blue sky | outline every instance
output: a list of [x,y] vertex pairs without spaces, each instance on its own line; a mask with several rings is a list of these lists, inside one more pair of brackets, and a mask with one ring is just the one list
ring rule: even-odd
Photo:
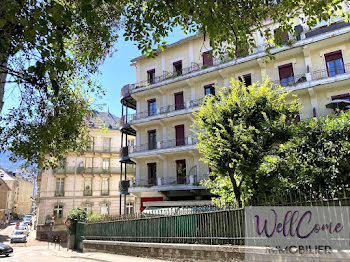
[[[120,92],[122,86],[136,82],[136,75],[135,68],[130,66],[130,60],[142,54],[141,53],[133,42],[128,41],[124,41],[124,39],[120,39],[119,43],[117,43],[116,48],[119,50],[113,54],[113,57],[107,57],[104,63],[100,68],[102,74],[99,77],[100,82],[102,83],[102,87],[106,90],[106,96],[100,101],[106,104],[104,111],[108,110],[112,113],[118,116],[121,115]],[[178,30],[174,30],[174,32],[169,34],[169,37],[164,40],[170,44],[187,36],[179,29]]]
[[[101,74],[98,75],[98,79],[102,86],[106,90],[106,95],[101,99],[95,102],[98,104],[105,104],[102,110],[105,111],[109,110],[112,113],[119,117],[121,115],[120,92],[122,86],[136,82],[136,73],[134,67],[130,67],[130,60],[141,55],[141,54],[134,42],[126,41],[121,37],[116,45],[118,51],[114,53],[112,57],[107,57],[103,65],[100,66]],[[19,102],[19,94],[17,88],[8,84],[5,90],[4,106],[2,114],[6,114],[10,108],[16,107]],[[164,41],[170,44],[187,36],[180,30],[180,29],[175,29]],[[0,166],[6,168],[13,169],[19,165],[19,163],[11,163],[8,159],[8,154],[0,154]]]

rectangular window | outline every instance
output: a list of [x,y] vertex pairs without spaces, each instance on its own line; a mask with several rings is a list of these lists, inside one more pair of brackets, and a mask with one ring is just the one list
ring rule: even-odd
[[84,196],[91,196],[92,194],[92,178],[85,178],[84,181],[84,193],[83,191]]
[[149,130],[148,133],[148,149],[151,150],[156,149],[157,147],[156,134],[156,130]]
[[128,140],[128,146],[129,148],[133,148],[134,146],[134,140]]
[[92,152],[94,149],[94,137],[91,137],[88,142],[87,152],[88,150],[88,152]]
[[156,185],[156,163],[149,163],[147,164],[148,170],[148,184],[151,185]]
[[102,204],[101,207],[101,215],[109,215],[109,205],[107,204]]
[[93,158],[91,157],[86,157],[85,160],[85,169],[92,169],[93,167]]
[[182,75],[182,60],[178,61],[173,63],[173,71],[176,76]]
[[287,64],[283,65],[282,65],[278,67],[279,72],[280,82],[281,86],[287,86],[292,85],[296,82],[294,80],[294,75],[292,63]]
[[110,152],[111,150],[111,138],[104,138],[103,141],[103,148],[104,150],[102,151],[106,152]]
[[325,54],[325,58],[326,62],[328,75],[329,77],[334,76],[338,74],[342,74],[345,73],[343,61],[342,54],[341,50],[339,50],[334,52]]
[[202,54],[203,60],[203,66],[213,66],[213,60],[212,51],[209,51],[205,52]]
[[176,160],[176,166],[177,180],[177,184],[185,184],[186,182],[186,163],[185,159],[181,160]]
[[243,76],[238,78],[239,80],[240,81],[245,83],[245,86],[250,86],[252,83],[251,74],[245,74],[247,75],[243,75]]
[[174,94],[175,106],[175,110],[179,110],[184,109],[184,99],[183,92],[179,92]]
[[184,127],[184,126],[185,125],[179,125],[175,126],[176,145],[176,146],[180,146],[185,145]]
[[205,96],[212,95],[216,96],[215,95],[215,89],[214,84],[208,84],[210,85],[206,85],[205,84],[204,89]]
[[64,194],[64,178],[56,178],[56,196],[63,196]]
[[109,171],[110,165],[110,159],[108,158],[103,158],[102,169],[104,171]]
[[109,195],[109,178],[102,178],[101,193],[104,197],[105,196]]
[[62,218],[63,216],[63,205],[55,205],[54,207],[53,214],[55,217],[56,218]]
[[150,69],[152,70],[148,70],[147,73],[147,79],[149,84],[151,84],[155,83],[155,69]]
[[151,116],[156,115],[157,111],[156,106],[156,99],[152,99],[148,100],[148,116]]
[[128,204],[127,202],[126,209],[127,214],[133,214],[134,212],[134,203],[130,202]]
[[86,204],[82,207],[86,212],[89,216],[90,215],[92,214],[92,205],[88,203]]

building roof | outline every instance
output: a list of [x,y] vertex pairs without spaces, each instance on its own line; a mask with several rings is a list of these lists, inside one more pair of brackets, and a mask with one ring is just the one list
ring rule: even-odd
[[15,179],[10,176],[5,170],[1,169],[0,170],[0,178],[5,181],[15,181]]
[[[180,40],[166,46],[167,49],[173,47],[177,46],[178,45],[188,41],[196,38],[202,35],[203,34],[197,34],[192,36],[186,37]],[[139,56],[131,60],[131,62],[134,62],[141,59],[147,57],[144,55],[140,56]],[[159,50],[158,48],[157,53],[161,52],[160,48]]]
[[103,112],[95,111],[94,114],[94,116],[88,119],[88,121],[90,125],[91,128],[97,128],[103,126],[107,127],[110,129],[115,130],[119,130],[120,122],[120,118],[109,112]]

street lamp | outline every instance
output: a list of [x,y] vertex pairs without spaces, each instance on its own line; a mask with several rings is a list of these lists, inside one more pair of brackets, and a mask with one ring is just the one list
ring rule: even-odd
[[77,155],[75,158],[75,162],[74,177],[73,192],[73,208],[75,208],[75,197],[76,181],[76,177],[77,169],[82,163],[83,165],[83,161],[81,160],[77,166]]

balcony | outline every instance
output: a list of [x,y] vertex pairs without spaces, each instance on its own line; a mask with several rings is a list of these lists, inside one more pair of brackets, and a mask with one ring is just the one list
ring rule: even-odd
[[135,99],[131,97],[131,85],[128,84],[128,85],[123,86],[121,90],[121,97],[120,99],[122,103],[123,104],[135,110],[136,110],[136,101]]
[[55,191],[55,195],[53,196],[58,197],[64,197],[64,191]]
[[334,70],[330,70],[326,69],[314,71],[311,74],[312,80],[317,80],[326,78],[331,77],[333,77],[337,75],[341,75],[343,74],[350,73],[350,64],[344,64],[344,66],[343,70],[338,70],[337,72]]
[[153,118],[164,117],[166,114],[178,112],[179,114],[184,112],[183,110],[196,108],[202,104],[204,100],[204,98],[199,98],[201,99],[195,99],[180,105],[175,105],[177,104],[170,105],[163,107],[158,108],[155,112],[151,113],[148,111],[128,115],[125,119],[124,123],[127,123],[132,124],[139,120],[147,119],[149,118]]
[[[112,167],[108,168],[96,167],[86,168],[82,167],[78,167],[76,171],[77,174],[120,174],[120,167]],[[64,168],[58,168],[53,171],[57,174],[74,174],[75,172],[75,167],[68,167]],[[127,165],[127,172],[130,173],[135,173],[135,165]]]
[[112,147],[106,148],[102,146],[95,146],[91,148],[87,148],[85,151],[85,152],[102,153],[108,153],[119,154],[120,152],[120,148],[116,147]]
[[134,192],[157,191],[181,190],[197,189],[204,189],[204,187],[199,185],[200,181],[208,178],[208,174],[204,174],[200,176],[196,175],[188,175],[184,177],[179,177],[175,174],[171,174],[169,177],[165,178],[166,177],[144,178],[139,179],[136,181],[130,179],[129,192]]
[[314,29],[306,33],[306,38],[314,37],[315,36],[320,35],[333,31],[338,30],[345,27],[350,26],[350,23],[340,22],[336,23],[333,23],[333,24]]
[[305,74],[294,75],[288,78],[286,78],[283,80],[278,80],[270,81],[273,83],[277,85],[280,85],[284,87],[289,86],[298,85],[296,84],[307,82],[306,74],[304,73]]
[[83,195],[86,196],[92,196],[92,190],[91,189],[87,189],[83,191]]
[[[207,63],[205,64],[192,62],[190,66],[177,71],[171,72],[163,71],[161,75],[157,76],[151,81],[145,80],[134,84],[130,84],[129,83],[127,92],[131,94],[134,90],[149,86],[166,81],[167,80],[176,79],[194,72],[200,71],[208,68],[217,66],[228,62],[233,60],[235,59],[231,58],[227,55],[222,58],[217,58],[213,57],[213,59],[212,63]],[[125,94],[126,91],[122,93]]]
[[158,142],[154,144],[150,144],[146,143],[136,147],[130,148],[129,154],[153,151],[157,151],[163,149],[170,149],[181,148],[181,147],[194,145],[197,143],[197,139],[190,137],[186,137],[188,138],[180,139],[176,139]]

